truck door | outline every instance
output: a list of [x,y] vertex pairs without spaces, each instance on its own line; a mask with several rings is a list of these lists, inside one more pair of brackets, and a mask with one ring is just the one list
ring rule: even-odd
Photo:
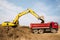
[[54,22],[52,22],[52,28],[58,28],[58,23]]

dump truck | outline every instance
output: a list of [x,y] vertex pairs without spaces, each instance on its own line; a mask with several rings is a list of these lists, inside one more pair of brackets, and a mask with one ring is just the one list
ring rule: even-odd
[[30,28],[31,28],[33,33],[44,33],[44,31],[49,31],[53,33],[56,33],[58,30],[58,23],[56,22],[51,22],[47,23],[32,23],[30,24]]

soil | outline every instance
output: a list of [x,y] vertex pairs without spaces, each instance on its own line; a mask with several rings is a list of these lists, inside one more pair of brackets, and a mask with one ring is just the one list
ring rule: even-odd
[[22,27],[20,26],[16,28],[9,27],[9,29],[8,29],[5,27],[0,26],[0,40],[60,40],[60,27],[57,33],[49,33],[37,34],[32,33],[30,28],[25,26]]

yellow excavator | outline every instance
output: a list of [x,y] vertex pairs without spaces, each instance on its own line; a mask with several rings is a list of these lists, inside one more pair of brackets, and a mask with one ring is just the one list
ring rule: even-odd
[[44,16],[40,16],[35,13],[32,9],[28,9],[24,11],[20,13],[19,13],[13,21],[14,22],[10,22],[6,21],[2,23],[2,26],[7,27],[7,26],[15,28],[19,25],[19,18],[24,15],[30,13],[34,16],[39,20],[41,20],[41,23],[44,23]]

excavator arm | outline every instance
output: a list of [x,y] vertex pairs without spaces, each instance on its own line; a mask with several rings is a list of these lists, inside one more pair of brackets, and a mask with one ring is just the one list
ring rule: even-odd
[[44,23],[44,16],[40,16],[35,13],[32,9],[28,9],[30,13],[34,16],[39,20],[41,20],[41,23]]
[[17,24],[20,17],[24,15],[29,13],[36,17],[37,19],[41,20],[41,23],[44,23],[44,17],[42,16],[37,15],[32,9],[28,9],[24,11],[20,13],[19,13],[13,21],[13,23]]

